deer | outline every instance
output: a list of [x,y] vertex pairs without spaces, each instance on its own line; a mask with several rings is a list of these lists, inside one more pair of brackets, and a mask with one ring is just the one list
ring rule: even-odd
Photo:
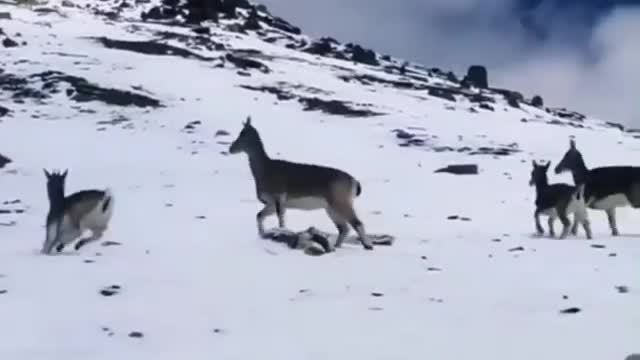
[[285,229],[285,213],[287,209],[294,209],[306,211],[324,209],[338,230],[338,234],[334,247],[339,249],[350,230],[349,225],[357,232],[359,240],[366,250],[373,250],[373,244],[367,237],[363,223],[358,217],[353,206],[354,199],[362,194],[362,184],[348,173],[335,168],[312,164],[300,163],[279,159],[273,159],[267,154],[261,137],[248,116],[240,132],[229,148],[229,154],[245,153],[248,157],[249,163],[255,186],[257,198],[264,206],[256,215],[258,234],[263,238],[267,238],[264,228],[264,219],[276,213],[278,220],[279,227]]
[[[610,229],[612,236],[619,236],[616,219],[616,208],[630,206],[635,209],[640,208],[640,166],[607,166],[590,169],[587,167],[581,152],[577,149],[575,139],[570,139],[569,149],[555,168],[555,173],[560,174],[566,172],[571,172],[575,184],[585,184],[585,202],[588,209],[602,210],[606,212]],[[574,221],[572,232],[577,234],[577,225]]]
[[529,184],[536,187],[536,195],[534,216],[537,235],[541,236],[545,233],[540,223],[540,215],[544,215],[548,216],[548,227],[550,237],[555,237],[554,226],[555,219],[559,218],[563,225],[563,230],[559,239],[564,239],[568,235],[571,225],[569,218],[569,214],[574,214],[574,222],[582,224],[588,239],[592,238],[591,230],[586,207],[584,200],[584,185],[572,186],[565,183],[559,183],[549,184],[547,173],[550,166],[551,162],[541,165],[532,160],[533,167]]
[[46,238],[40,253],[51,254],[54,249],[59,253],[69,244],[83,235],[88,230],[92,231],[90,237],[80,239],[73,248],[77,251],[84,246],[101,238],[106,230],[112,217],[114,205],[114,196],[110,189],[100,190],[91,189],[79,191],[65,197],[65,183],[68,169],[63,172],[55,171],[49,172],[43,168],[47,181],[46,185],[49,202],[49,209],[46,219]]

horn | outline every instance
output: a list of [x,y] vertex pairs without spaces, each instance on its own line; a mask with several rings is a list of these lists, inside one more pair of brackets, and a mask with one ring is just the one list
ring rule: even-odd
[[570,141],[570,148],[575,149],[576,147],[575,139],[573,138],[571,138]]

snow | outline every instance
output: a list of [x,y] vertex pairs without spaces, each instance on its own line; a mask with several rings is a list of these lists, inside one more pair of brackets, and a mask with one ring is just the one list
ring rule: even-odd
[[[95,102],[74,104],[62,93],[40,105],[10,103],[7,93],[0,97],[15,113],[0,120],[0,152],[15,161],[0,171],[0,208],[24,208],[25,213],[0,214],[0,224],[16,220],[16,226],[0,226],[0,355],[1,359],[196,359],[621,359],[640,350],[640,278],[636,269],[640,253],[638,213],[629,207],[617,211],[621,237],[611,237],[604,212],[589,211],[595,239],[587,241],[583,231],[564,240],[532,237],[534,189],[528,186],[531,158],[560,161],[573,134],[589,166],[637,163],[640,142],[619,130],[601,126],[601,120],[588,118],[585,129],[519,121],[523,118],[551,119],[551,115],[527,105],[515,110],[499,99],[495,112],[470,113],[467,100],[450,103],[419,91],[345,83],[335,76],[343,72],[376,73],[368,67],[305,54],[261,41],[249,35],[226,34],[233,48],[256,48],[273,57],[270,75],[253,72],[251,77],[238,76],[233,68],[216,69],[212,64],[170,56],[148,56],[103,48],[83,38],[92,35],[131,40],[126,23],[104,22],[77,9],[60,9],[69,16],[43,15],[1,4],[0,11],[10,11],[14,20],[0,22],[6,34],[20,33],[29,45],[1,51],[0,60],[5,71],[23,75],[53,69],[86,78],[102,86],[126,88],[139,84],[167,106],[157,109],[114,107]],[[368,232],[393,234],[397,240],[391,247],[379,246],[370,253],[357,244],[347,244],[333,253],[314,258],[257,237],[255,215],[260,208],[245,155],[224,154],[249,114],[273,157],[338,167],[352,173],[364,186],[355,206]],[[103,241],[120,242],[120,247],[92,244],[75,253],[71,247],[57,257],[40,255],[48,204],[42,168],[69,169],[66,192],[110,186],[116,197],[114,216]],[[280,102],[272,95],[244,90],[236,85],[274,84],[279,81],[316,87],[332,93],[328,98],[375,104],[372,108],[388,114],[380,117],[351,118],[304,111],[296,101]],[[392,129],[422,126],[443,145],[479,147],[516,142],[522,152],[498,158],[397,146]],[[287,225],[296,231],[312,226],[336,232],[325,212],[287,211]],[[434,170],[452,163],[479,163],[481,173],[475,176],[434,175]],[[117,115],[131,119],[124,126],[96,125]],[[113,284],[121,286],[119,293],[105,298],[98,291]],[[192,134],[180,131],[189,121],[203,121]],[[140,25],[135,38],[150,38],[144,31],[161,25]],[[569,175],[550,175],[552,182],[571,182]],[[579,306],[578,314],[560,314],[560,310]],[[73,53],[87,58],[56,56],[56,52]],[[451,215],[469,217],[470,221],[448,220]],[[128,337],[131,331],[143,332],[143,338]],[[616,286],[628,286],[629,293],[618,293]],[[231,135],[214,137],[217,130],[229,131]],[[96,113],[77,112],[77,105]],[[17,198],[21,203],[1,205]],[[266,221],[275,227],[275,216]]]

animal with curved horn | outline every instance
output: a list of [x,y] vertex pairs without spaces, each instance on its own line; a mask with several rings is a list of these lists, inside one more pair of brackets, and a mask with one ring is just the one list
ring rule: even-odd
[[357,216],[353,207],[353,199],[359,196],[362,191],[361,184],[351,175],[341,170],[324,166],[299,163],[270,158],[265,149],[259,133],[251,123],[251,117],[248,117],[241,131],[229,148],[230,154],[244,153],[248,155],[249,163],[254,180],[258,199],[264,204],[264,208],[256,214],[258,231],[261,237],[265,238],[264,219],[270,215],[277,214],[280,229],[285,227],[285,215],[286,209],[310,210],[325,209],[328,215],[334,223],[338,230],[338,236],[334,247],[340,247],[349,231],[349,225],[354,228],[358,235],[360,241],[365,249],[372,250],[374,246],[365,233],[364,225]]
[[100,239],[107,228],[113,213],[114,197],[110,189],[100,190],[85,190],[76,192],[65,197],[65,182],[68,170],[61,173],[57,171],[49,172],[45,169],[43,170],[47,179],[47,189],[50,206],[46,221],[46,237],[41,252],[49,255],[54,249],[58,252],[62,251],[64,247],[78,238],[87,230],[91,230],[91,236],[78,241],[74,248],[78,250],[88,243]]

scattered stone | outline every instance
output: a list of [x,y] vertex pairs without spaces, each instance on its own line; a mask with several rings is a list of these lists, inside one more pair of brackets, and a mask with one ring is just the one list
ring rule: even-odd
[[427,271],[434,272],[438,272],[443,271],[439,268],[435,267],[429,267],[428,266]]
[[141,41],[119,40],[112,39],[105,37],[94,37],[89,39],[91,39],[102,44],[105,48],[112,49],[129,51],[149,55],[163,55],[176,56],[191,59],[191,58],[204,61],[210,61],[214,58],[208,58],[188,50],[174,46],[153,41]]
[[618,255],[615,253],[609,253],[608,256],[611,257],[615,257]]
[[453,102],[456,102],[456,99],[452,92],[445,89],[435,88],[430,88],[427,93],[431,96],[436,97]]
[[133,331],[129,333],[128,336],[132,338],[143,338],[144,336],[142,332],[137,331]]
[[198,126],[202,124],[202,122],[198,120],[194,121],[192,121],[188,123],[183,127],[183,131],[190,133],[192,133],[196,128]]
[[455,220],[459,219],[459,216],[457,215],[451,215],[446,218],[449,220]]
[[564,295],[561,297],[565,300],[568,300],[569,298],[569,296],[568,295]]
[[427,256],[423,256],[425,255],[421,256],[422,261],[423,260],[427,260]]
[[100,294],[104,296],[109,297],[119,293],[119,292],[121,288],[119,285],[112,285],[110,286],[105,288],[101,290],[100,289]]
[[213,333],[219,334],[223,332],[223,330],[218,328],[214,328],[216,329],[213,329]]
[[231,134],[228,131],[224,130],[218,130],[214,135],[214,137],[223,136],[228,136]]
[[1,154],[0,155],[0,169],[1,169],[8,164],[12,162],[9,158],[6,157]]
[[383,311],[383,308],[381,307],[369,307],[368,309],[371,311]]
[[524,247],[520,246],[516,247],[515,247],[508,250],[510,252],[523,251],[525,250]]
[[372,291],[371,296],[376,297],[380,297],[384,296],[384,294],[379,292],[373,292]]
[[620,293],[627,293],[629,292],[629,288],[626,286],[615,286],[616,290]]
[[383,113],[376,112],[366,109],[356,109],[351,107],[349,103],[336,100],[323,100],[315,97],[313,98],[299,98],[299,102],[304,105],[303,111],[311,111],[318,110],[322,112],[334,115],[340,115],[350,117],[368,117],[384,115]]
[[544,107],[544,102],[542,97],[538,95],[537,95],[533,97],[531,101],[531,105],[535,107],[542,108]]
[[228,52],[225,56],[226,60],[231,63],[238,68],[243,70],[252,69],[257,69],[265,73],[269,73],[270,69],[266,65],[259,61],[245,57],[237,56]]
[[565,314],[574,314],[578,313],[582,311],[580,308],[576,307],[571,307],[560,311],[560,313]]
[[478,168],[477,164],[456,164],[454,165],[449,165],[443,168],[433,171],[436,173],[448,173],[456,175],[474,175],[478,174]]
[[119,242],[113,241],[105,241],[100,244],[104,247],[116,246],[120,246],[123,245]]
[[12,13],[6,12],[0,12],[0,20],[10,20],[12,19],[11,14]]
[[8,290],[4,289],[0,289],[0,295],[2,295],[8,293]]
[[4,116],[5,116],[10,113],[10,111],[9,109],[5,107],[0,105],[0,118]]
[[494,242],[501,242],[502,240],[498,238],[495,238],[491,240]]
[[606,246],[601,244],[591,244],[590,246],[593,248],[602,249],[606,248]]
[[206,216],[200,215],[199,215],[194,218],[201,220],[207,219],[206,218]]
[[480,65],[473,65],[468,68],[467,75],[463,78],[462,82],[467,88],[471,85],[480,88],[486,89],[489,85],[488,80],[488,76],[487,71],[485,67]]
[[2,45],[6,48],[11,48],[19,46],[19,44],[15,41],[8,37],[4,37],[6,38],[2,40]]

